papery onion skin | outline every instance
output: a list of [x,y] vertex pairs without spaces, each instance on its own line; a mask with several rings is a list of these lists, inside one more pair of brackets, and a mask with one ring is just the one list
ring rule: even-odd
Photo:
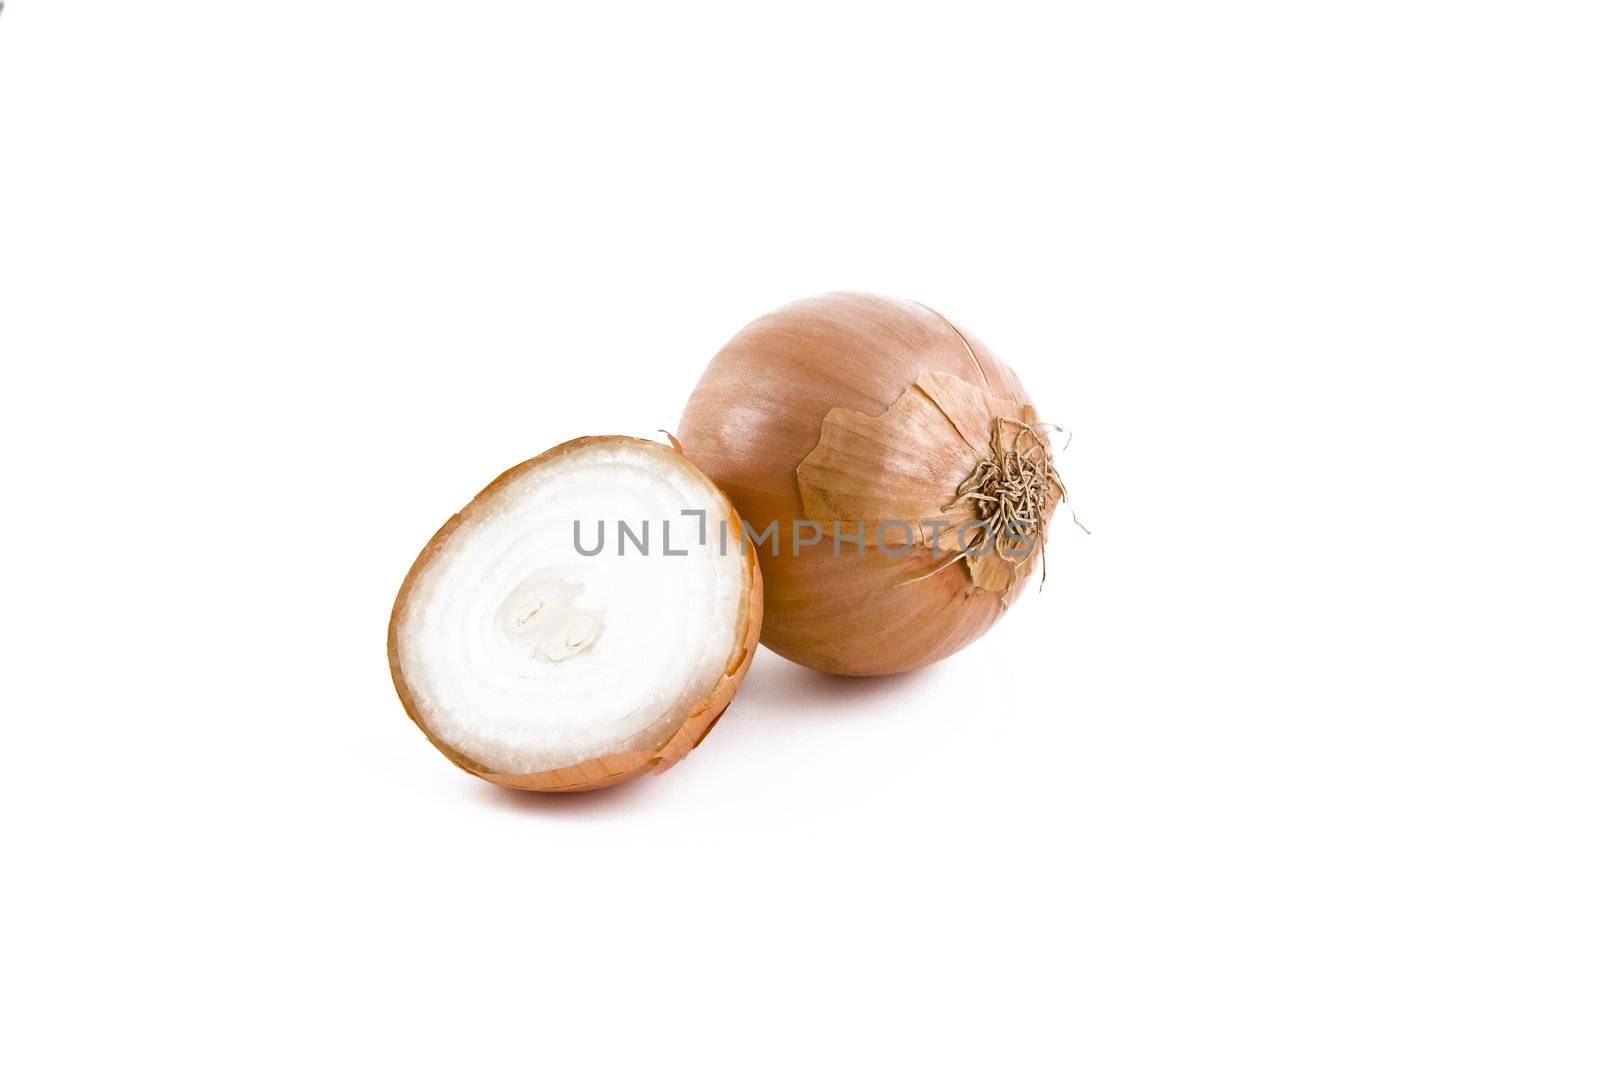
[[[975,338],[923,305],[863,293],[833,293],[792,303],[750,323],[715,356],[686,405],[678,431],[686,455],[725,491],[750,527],[759,532],[776,520],[784,534],[779,555],[758,549],[767,593],[762,643],[786,658],[811,668],[842,675],[885,675],[909,670],[945,658],[983,634],[1006,609],[1010,595],[977,587],[964,566],[940,566],[949,559],[919,546],[900,559],[869,549],[863,557],[849,544],[836,557],[831,536],[797,550],[787,535],[793,521],[807,517],[796,471],[818,447],[823,421],[834,408],[880,417],[926,372],[952,375],[984,392],[998,415],[1025,410],[1032,422],[1032,405],[1015,374]],[[952,474],[950,494],[971,469]]]
[[[672,451],[685,463],[680,450],[630,437],[596,436],[570,440],[502,473],[436,533],[414,562],[395,600],[388,632],[388,654],[393,683],[408,716],[434,746],[462,770],[495,784],[519,790],[546,792],[576,792],[604,788],[633,779],[647,772],[660,773],[683,758],[700,743],[728,707],[752,662],[763,622],[763,580],[753,552],[744,553],[747,592],[736,623],[739,635],[725,671],[672,735],[654,747],[594,758],[565,767],[524,774],[497,773],[450,747],[428,728],[417,709],[417,702],[405,678],[399,654],[398,626],[415,580],[473,506],[492,497],[501,486],[536,465],[548,463],[572,451],[594,444],[624,444]],[[724,515],[705,518],[714,529],[719,518],[727,522],[731,530],[740,530],[740,516],[723,493]]]

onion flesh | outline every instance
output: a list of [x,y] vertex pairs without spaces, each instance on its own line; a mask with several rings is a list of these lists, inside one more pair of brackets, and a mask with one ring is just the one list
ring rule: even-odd
[[[741,552],[737,516],[716,486],[672,448],[632,438],[602,437],[572,441],[503,474],[445,526],[420,555],[397,598],[390,629],[390,659],[396,687],[413,721],[459,766],[499,784],[542,791],[594,788],[667,766],[693,747],[725,708],[749,664],[761,621],[760,575],[751,555]],[[716,531],[727,522],[735,532],[724,549]]]

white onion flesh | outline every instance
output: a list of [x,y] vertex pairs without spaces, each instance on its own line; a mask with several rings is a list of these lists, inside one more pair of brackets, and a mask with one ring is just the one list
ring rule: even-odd
[[[718,526],[727,503],[709,482],[667,450],[647,443],[607,437],[591,441],[544,462],[519,467],[475,500],[418,564],[394,621],[394,659],[411,693],[413,714],[437,741],[497,774],[530,774],[659,745],[671,735],[723,676],[741,640],[739,621],[749,582],[735,532],[726,552],[719,543]],[[642,554],[631,540],[619,553],[618,522],[637,532],[647,524],[650,551]],[[603,527],[604,550],[584,556],[574,545],[575,520],[585,549],[592,549]],[[710,528],[702,545],[700,520],[684,511],[705,511]],[[668,529],[673,554],[662,552]]]

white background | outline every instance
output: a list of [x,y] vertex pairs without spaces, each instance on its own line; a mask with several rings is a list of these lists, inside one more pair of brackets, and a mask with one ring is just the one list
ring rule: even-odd
[[[12,0],[0,21],[0,414],[4,469],[4,973],[8,1062],[458,1062],[479,1056],[519,1062],[1258,1064],[1594,1064],[1600,1055],[1595,382],[1600,233],[1595,9],[1580,3],[610,4]],[[602,795],[510,795],[455,771],[408,723],[391,689],[383,644],[391,599],[414,554],[447,516],[501,469],[578,434],[670,429],[705,362],[743,322],[787,300],[839,287],[883,291],[938,307],[1015,366],[1043,412],[1076,433],[1063,469],[1090,537],[1057,521],[1047,586],[959,656],[908,678],[850,682],[811,674],[764,653],[719,729],[674,771]]]

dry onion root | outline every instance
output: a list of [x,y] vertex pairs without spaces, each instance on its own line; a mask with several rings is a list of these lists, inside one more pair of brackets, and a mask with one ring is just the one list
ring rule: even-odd
[[678,428],[686,455],[725,490],[758,540],[775,524],[776,537],[758,547],[766,588],[763,643],[790,660],[832,673],[874,676],[908,670],[945,657],[983,634],[1004,612],[1042,554],[1051,514],[1067,494],[1054,468],[1049,434],[1014,373],[979,342],[927,307],[865,294],[837,293],[792,303],[749,324],[716,355],[691,397]]
[[468,772],[501,785],[527,790],[572,791],[603,787],[670,766],[698,744],[727,707],[750,664],[762,621],[762,579],[752,551],[745,550],[738,515],[718,488],[678,452],[661,444],[625,437],[589,437],[567,442],[502,474],[444,526],[426,546],[403,583],[390,618],[389,655],[394,684],[410,717],[445,755]]

